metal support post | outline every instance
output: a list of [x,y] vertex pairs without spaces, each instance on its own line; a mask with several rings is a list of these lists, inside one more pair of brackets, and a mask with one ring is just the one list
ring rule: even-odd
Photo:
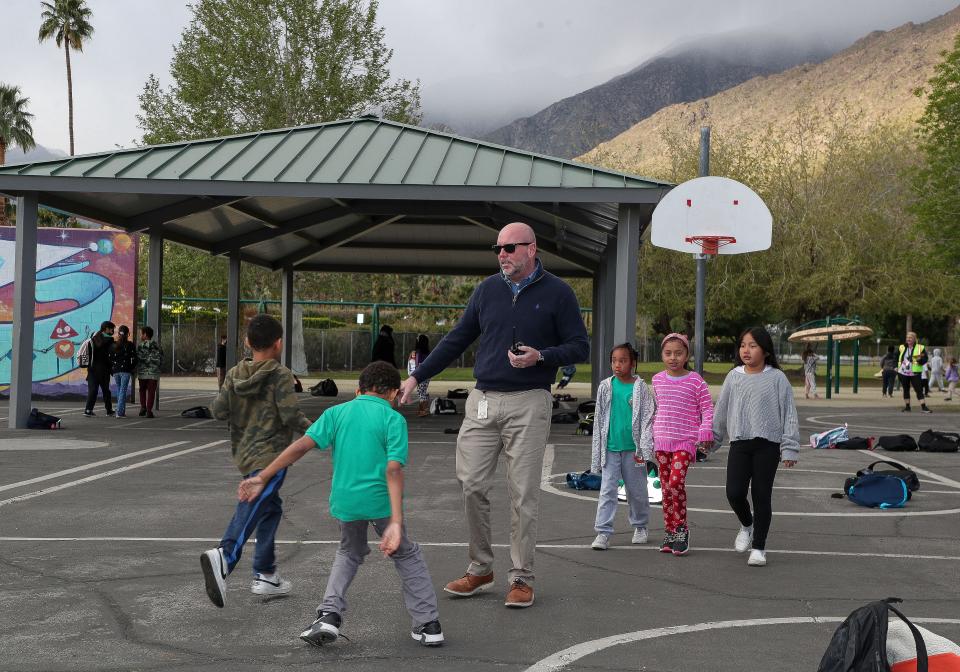
[[283,335],[282,346],[282,356],[281,363],[286,367],[292,370],[293,343],[293,336],[294,278],[294,271],[292,265],[282,268],[281,275],[281,300]]
[[[705,356],[705,302],[707,263],[708,255],[702,254],[695,254],[696,264],[696,289],[695,312],[694,351],[695,371],[702,376]],[[699,177],[709,176],[710,127],[702,127],[700,137]]]
[[859,358],[860,354],[860,343],[859,339],[855,339],[853,346],[853,381],[852,390],[854,394],[858,393]]
[[8,426],[12,429],[26,428],[31,409],[34,338],[37,258],[38,193],[31,192],[17,198],[15,256],[15,282],[14,286],[11,361],[10,398],[8,413]]
[[239,347],[240,290],[240,277],[241,263],[239,250],[234,250],[229,255],[227,314],[227,337],[226,366],[228,370],[237,364]]
[[828,336],[826,344],[826,398],[828,399],[832,398],[833,368],[833,352],[834,342],[832,336]]
[[619,205],[615,263],[613,275],[613,326],[613,344],[627,342],[634,344],[636,340],[637,271],[640,240],[640,213],[636,207]]
[[[148,266],[146,317],[146,324],[153,329],[155,342],[162,347],[161,317],[162,303],[162,286],[164,247],[165,246],[163,233],[159,226],[149,229],[149,238],[150,242]],[[147,410],[160,410],[160,382],[158,378],[154,398],[154,409]]]
[[840,343],[839,341],[835,343],[835,368],[834,391],[835,393],[839,394],[840,390]]

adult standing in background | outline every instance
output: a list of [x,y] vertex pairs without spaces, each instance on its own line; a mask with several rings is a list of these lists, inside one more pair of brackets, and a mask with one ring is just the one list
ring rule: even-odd
[[227,335],[224,334],[220,336],[220,341],[217,347],[215,364],[218,383],[218,391],[223,385],[226,373]]
[[897,373],[902,386],[905,405],[901,412],[911,412],[910,397],[910,387],[913,386],[914,391],[924,413],[931,413],[930,409],[926,406],[921,377],[924,365],[927,361],[927,354],[924,346],[918,342],[916,332],[907,332],[905,343],[899,346],[899,355],[897,365]]
[[897,365],[898,359],[893,346],[888,346],[887,353],[881,360],[882,390],[882,396],[893,398],[894,386],[897,376]]
[[493,586],[494,577],[489,493],[501,451],[506,455],[508,490],[511,501],[511,552],[510,587],[505,600],[506,607],[521,608],[533,605],[534,557],[543,456],[550,428],[553,398],[549,392],[560,366],[583,361],[589,356],[589,341],[574,291],[563,281],[543,269],[532,228],[517,221],[502,228],[494,247],[501,272],[484,279],[475,289],[460,320],[401,386],[401,402],[408,403],[419,382],[434,377],[459,357],[479,337],[474,375],[478,383],[467,399],[457,443],[456,472],[462,488],[469,539],[469,565],[464,576],[445,585],[445,592],[467,598]]
[[379,334],[374,344],[371,361],[384,361],[391,364],[395,368],[397,367],[394,353],[395,347],[395,343],[392,335],[393,329],[388,325],[384,325],[379,329]]
[[811,395],[816,399],[820,398],[816,388],[816,370],[819,357],[815,352],[812,344],[808,344],[802,355],[805,381],[805,398],[809,399]]

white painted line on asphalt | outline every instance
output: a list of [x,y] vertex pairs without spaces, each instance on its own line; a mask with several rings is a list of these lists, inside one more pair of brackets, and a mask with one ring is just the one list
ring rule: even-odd
[[[207,537],[129,537],[107,536],[73,537],[39,537],[12,536],[0,538],[0,542],[139,542],[176,544],[181,543],[218,543],[221,538]],[[899,560],[923,560],[960,562],[960,556],[946,556],[942,555],[852,552],[813,550],[788,550],[766,549],[769,555],[791,555],[890,559]],[[279,545],[328,546],[340,545],[340,540],[278,540],[274,542]],[[535,548],[547,550],[566,550],[595,552],[589,544],[538,544]],[[626,543],[622,546],[611,546],[611,552],[634,551],[659,552],[659,547],[654,544],[640,545]],[[419,541],[418,545],[425,547],[448,548],[468,548],[468,542],[429,542]],[[731,548],[695,547],[690,552],[702,552],[732,554],[737,552]],[[502,549],[510,549],[510,544],[494,543],[492,547]],[[254,544],[256,538],[252,538],[246,543]],[[372,545],[379,543],[371,540]]]
[[[925,469],[908,464],[901,459],[897,456],[889,456],[889,461],[896,462],[914,471],[918,474],[923,475],[936,481],[941,484],[960,489],[960,482],[944,477]],[[860,450],[860,452],[872,457],[876,456],[876,453],[872,451]]]
[[156,447],[120,455],[115,457],[86,464],[49,474],[18,482],[0,486],[0,492],[56,478],[78,472],[87,470],[150,453],[188,443],[188,441],[177,441]]
[[[582,658],[614,646],[674,635],[688,634],[698,632],[736,628],[778,625],[823,624],[842,622],[847,617],[829,616],[803,616],[805,617],[771,618],[721,621],[663,627],[626,633],[588,641],[569,647],[542,659],[528,668],[526,672],[558,672]],[[911,617],[911,622],[923,624],[960,624],[960,619]]]
[[[918,430],[901,427],[880,427],[868,422],[849,422],[848,417],[856,417],[862,414],[844,414],[840,414],[818,415],[805,418],[805,422],[832,427],[841,426],[845,421],[849,426],[867,428],[873,431],[880,431],[889,432],[897,434],[909,434],[913,436],[918,436],[924,430]],[[821,418],[835,418],[832,420],[824,420]],[[952,431],[952,429],[944,430],[945,431]]]
[[96,474],[80,479],[55,486],[49,488],[0,501],[0,507],[13,503],[30,499],[71,487],[146,466],[221,444],[226,443],[229,439],[224,439],[208,443],[203,445],[154,458],[123,467]]
[[[203,393],[198,394],[194,394],[171,397],[165,397],[160,401],[167,403],[195,398],[215,396],[215,394]],[[70,407],[65,409],[49,411],[50,414],[61,416],[66,415],[82,415],[84,408]],[[96,417],[108,417],[102,410]],[[0,416],[0,422],[8,420],[8,416]],[[120,427],[115,426],[111,426],[110,429],[115,429]],[[136,405],[134,404],[129,404],[128,407]],[[128,424],[120,426],[130,426]]]
[[214,419],[206,419],[196,422],[192,423],[179,427],[175,428],[177,432],[188,429],[192,427],[195,427],[207,424],[213,422],[217,421]]

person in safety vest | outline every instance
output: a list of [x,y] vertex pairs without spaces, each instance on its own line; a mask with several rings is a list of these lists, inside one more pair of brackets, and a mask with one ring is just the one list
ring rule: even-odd
[[910,412],[910,388],[912,384],[923,413],[929,413],[933,412],[925,405],[921,376],[923,365],[927,362],[928,356],[924,346],[918,342],[916,332],[907,332],[905,344],[900,345],[897,371],[903,391],[905,406],[902,412]]

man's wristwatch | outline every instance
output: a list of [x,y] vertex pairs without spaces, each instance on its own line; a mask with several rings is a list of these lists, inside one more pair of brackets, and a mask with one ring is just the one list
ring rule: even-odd
[[544,363],[544,356],[542,352],[538,352],[538,358],[536,362],[536,366],[542,366]]

